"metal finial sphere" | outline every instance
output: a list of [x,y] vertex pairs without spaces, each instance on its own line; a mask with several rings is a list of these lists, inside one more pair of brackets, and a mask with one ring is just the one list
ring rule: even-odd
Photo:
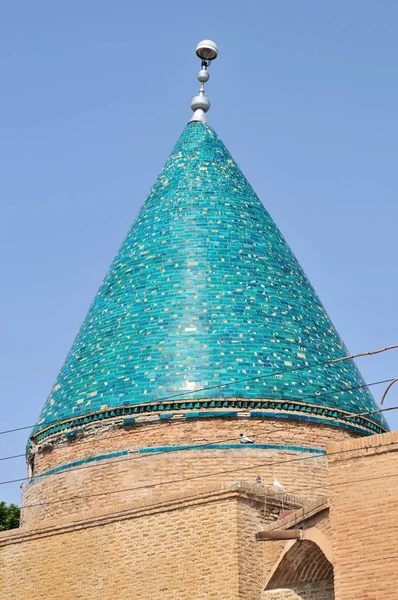
[[210,61],[216,59],[218,55],[218,48],[216,44],[211,40],[203,40],[197,45],[196,52],[197,56],[203,60]]
[[194,112],[190,122],[206,122],[205,113],[207,113],[210,108],[210,101],[205,95],[205,88],[204,84],[209,80],[208,68],[211,61],[218,57],[218,47],[212,40],[203,40],[198,45],[196,49],[196,54],[201,60],[201,69],[198,74],[198,79],[201,84],[199,91],[199,95],[194,97],[191,102],[191,108]]
[[201,83],[205,83],[209,80],[210,76],[209,72],[207,70],[203,69],[200,71],[199,72],[197,78]]
[[203,95],[199,95],[194,97],[191,102],[191,108],[194,112],[198,110],[198,109],[203,111],[205,114],[210,108],[210,102],[207,97]]

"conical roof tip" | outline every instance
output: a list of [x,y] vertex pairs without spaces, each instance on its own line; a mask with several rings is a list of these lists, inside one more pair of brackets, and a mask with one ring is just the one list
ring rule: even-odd
[[[206,122],[191,122],[185,128],[118,252],[91,306],[38,420],[35,432],[48,429],[48,422],[68,427],[82,419],[91,419],[144,410],[157,411],[195,407],[242,405],[252,409],[266,406],[276,417],[301,412],[303,418],[324,422],[333,418],[340,427],[354,427],[360,423],[348,419],[344,411],[359,413],[375,409],[376,405],[353,361],[327,365],[322,363],[347,354],[347,350],[298,262],[272,219],[218,136]],[[364,425],[371,431],[381,431],[388,428],[383,416],[373,415]]]

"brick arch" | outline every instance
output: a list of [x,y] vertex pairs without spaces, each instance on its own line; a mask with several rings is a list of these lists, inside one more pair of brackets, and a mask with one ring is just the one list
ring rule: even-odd
[[319,546],[312,541],[308,540],[301,542],[295,542],[282,557],[266,585],[265,590],[274,590],[302,584],[326,581],[333,582],[333,566]]

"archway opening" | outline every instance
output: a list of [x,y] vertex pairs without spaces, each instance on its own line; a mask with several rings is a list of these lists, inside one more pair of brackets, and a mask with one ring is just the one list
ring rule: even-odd
[[334,600],[334,583],[333,566],[316,543],[308,540],[296,543],[284,554],[266,586],[261,600],[291,599],[308,600],[315,597],[319,600]]

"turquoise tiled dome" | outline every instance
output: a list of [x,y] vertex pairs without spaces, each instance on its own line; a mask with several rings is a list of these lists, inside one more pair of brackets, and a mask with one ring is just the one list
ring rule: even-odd
[[[93,419],[146,410],[157,411],[195,407],[242,405],[241,399],[253,400],[244,407],[265,407],[285,416],[291,410],[308,412],[313,419],[333,418],[345,419],[344,411],[359,413],[377,408],[353,361],[328,366],[321,363],[347,354],[347,350],[300,266],[278,229],[214,130],[207,123],[193,122],[187,125],[114,260],[91,306],[38,420],[35,432],[48,427],[51,422],[66,428]],[[364,424],[375,432],[388,427],[381,415]],[[268,404],[255,403],[254,399],[269,399]],[[226,402],[211,402],[215,397]]]

